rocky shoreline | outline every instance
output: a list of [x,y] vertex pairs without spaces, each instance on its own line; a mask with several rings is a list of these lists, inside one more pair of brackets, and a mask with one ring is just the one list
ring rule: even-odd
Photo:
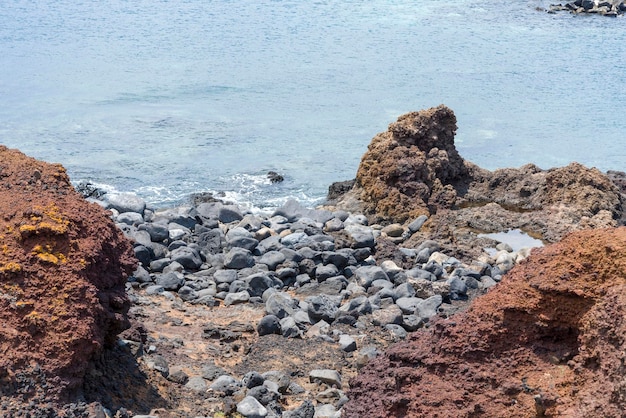
[[[162,355],[161,342],[156,339],[133,340],[134,330],[124,333],[125,342],[137,356],[137,360],[160,373],[165,380],[177,383],[182,391],[211,393],[212,412],[239,413],[244,416],[327,417],[340,416],[341,407],[347,400],[348,377],[392,343],[423,327],[435,316],[447,317],[466,307],[467,303],[499,282],[504,274],[529,254],[528,248],[515,252],[508,246],[485,238],[483,243],[494,248],[494,255],[464,262],[439,251],[442,246],[429,239],[416,248],[404,248],[402,244],[422,227],[428,218],[422,215],[406,225],[369,225],[366,216],[346,212],[304,208],[292,200],[266,216],[247,213],[236,205],[212,202],[159,210],[146,209],[145,203],[133,195],[106,196],[99,203],[111,210],[116,224],[134,244],[134,251],[141,265],[129,280],[128,292],[134,304],[130,314],[145,318],[144,307],[168,301],[182,311],[203,308],[210,313],[240,307],[254,320],[222,324],[202,323],[202,339],[219,342],[214,363],[223,355],[232,355],[232,347],[248,337],[258,336],[258,345],[272,335],[271,344],[281,346],[286,354],[292,344],[316,350],[313,346],[330,346],[347,365],[326,370],[312,358],[306,368],[270,370],[257,368],[238,374],[216,365],[187,363],[189,359]],[[307,379],[315,388],[304,389]],[[206,404],[195,413],[208,410]]]
[[[85,185],[74,191],[62,167],[33,160],[18,152],[0,147],[0,209],[4,244],[0,256],[0,314],[6,325],[0,332],[0,412],[1,416],[130,418],[243,417],[431,416],[444,414],[498,416],[557,416],[568,411],[590,411],[597,416],[614,416],[614,406],[584,404],[575,394],[582,389],[605,400],[619,395],[618,374],[594,368],[594,363],[618,367],[623,341],[605,341],[596,330],[622,331],[607,311],[619,313],[622,305],[607,309],[605,289],[612,295],[621,288],[623,234],[626,173],[602,173],[575,163],[546,171],[532,165],[490,172],[462,159],[453,145],[457,122],[451,109],[441,106],[404,115],[373,139],[354,179],[330,187],[328,205],[312,209],[291,200],[269,214],[254,213],[207,195],[192,195],[189,204],[171,208],[152,208],[133,194],[106,194]],[[544,249],[512,248],[485,233],[520,229],[551,244]],[[423,398],[421,381],[434,382]],[[607,390],[596,385],[607,380],[612,386]]]

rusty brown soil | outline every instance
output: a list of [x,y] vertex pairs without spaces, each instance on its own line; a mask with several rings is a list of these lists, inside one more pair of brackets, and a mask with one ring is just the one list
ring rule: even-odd
[[476,300],[467,312],[435,323],[432,330],[415,333],[409,342],[399,344],[367,366],[357,378],[351,381],[350,401],[344,408],[344,417],[394,417],[417,416],[442,417],[538,417],[543,416],[580,417],[622,417],[626,408],[626,381],[624,377],[626,352],[626,228],[575,232],[559,243],[534,251],[528,260],[515,268],[488,294]]
[[[117,334],[128,326],[126,314],[130,305],[124,290],[125,280],[137,265],[131,247],[101,207],[86,202],[73,188],[63,166],[45,163],[28,157],[18,151],[0,147],[0,285],[0,395],[20,395],[27,399],[37,390],[47,391],[46,396],[59,399],[71,397],[81,384],[90,359],[115,340]],[[46,385],[32,384],[43,380],[47,381]]]

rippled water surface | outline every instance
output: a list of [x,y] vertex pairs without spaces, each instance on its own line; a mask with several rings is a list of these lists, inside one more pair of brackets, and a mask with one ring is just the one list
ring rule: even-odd
[[[205,0],[157,1],[5,0],[0,8],[0,142],[39,158],[64,164],[74,180],[89,180],[123,190],[136,191],[156,205],[174,202],[193,191],[227,191],[229,196],[259,205],[273,205],[290,195],[312,204],[323,198],[330,182],[352,178],[371,138],[401,114],[444,103],[454,110],[458,118],[457,147],[464,157],[488,169],[534,163],[544,168],[576,161],[603,169],[626,170],[623,134],[626,130],[626,89],[622,80],[626,70],[626,22],[623,18],[575,17],[566,14],[550,15],[534,9],[548,4],[542,1],[459,0],[453,3],[438,0],[406,1],[225,1]],[[263,175],[270,170],[281,172],[287,179],[281,185],[270,185]]]

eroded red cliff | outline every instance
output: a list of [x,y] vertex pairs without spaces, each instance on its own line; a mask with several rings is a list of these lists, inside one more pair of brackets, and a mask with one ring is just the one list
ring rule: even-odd
[[552,416],[575,417],[621,417],[626,409],[626,383],[624,379],[626,354],[626,228],[578,231],[558,243],[534,251],[528,260],[515,268],[488,294],[476,300],[467,312],[434,323],[430,329],[414,334],[409,342],[397,345],[368,365],[350,385],[349,402],[344,409],[344,417],[402,417],[409,416],[448,417],[529,417]]
[[66,398],[79,388],[89,361],[104,345],[112,343],[119,332],[127,327],[128,300],[124,288],[126,279],[133,271],[135,262],[131,246],[101,207],[87,202],[74,190],[62,166],[42,162],[28,157],[18,151],[0,147],[0,319],[0,395],[20,394],[26,399],[36,391],[45,391],[47,396],[60,399]]

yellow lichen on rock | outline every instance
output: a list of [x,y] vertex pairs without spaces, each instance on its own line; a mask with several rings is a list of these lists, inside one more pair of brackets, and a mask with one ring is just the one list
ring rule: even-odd
[[45,262],[53,264],[59,264],[65,263],[67,259],[66,259],[65,255],[59,252],[53,252],[53,249],[51,245],[41,246],[43,245],[38,245],[33,248],[32,253],[37,255],[38,259]]
[[1,265],[0,266],[0,273],[5,274],[14,273],[19,273],[22,269],[21,265],[19,263],[13,262],[8,262]]
[[67,233],[69,222],[61,213],[58,207],[52,203],[44,207],[40,206],[35,206],[27,218],[29,223],[25,223],[19,227],[19,231],[22,238],[25,238],[35,234],[40,235],[63,235]]

